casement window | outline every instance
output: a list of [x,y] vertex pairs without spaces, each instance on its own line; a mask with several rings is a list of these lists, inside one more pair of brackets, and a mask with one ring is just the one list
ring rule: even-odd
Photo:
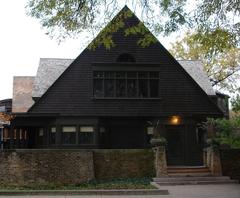
[[159,98],[159,72],[153,72],[143,71],[139,72],[131,71],[126,72],[124,71],[94,71],[93,78],[93,92],[94,98],[144,98]]
[[38,136],[41,137],[45,136],[44,135],[44,129],[42,128],[40,128],[38,132]]
[[81,126],[80,128],[78,140],[79,140],[79,144],[93,144],[94,138],[94,127],[90,126]]
[[76,144],[76,126],[63,126],[62,129],[62,135],[61,140],[62,138],[62,144]]
[[9,130],[6,128],[3,129],[4,133],[3,134],[3,138],[5,142],[10,139],[10,137]]
[[99,130],[100,133],[106,133],[106,131],[105,127],[100,127]]
[[37,140],[39,145],[43,145],[44,139],[44,128],[39,128],[38,131],[38,135]]
[[104,79],[104,72],[94,72],[94,78],[93,87],[94,91],[93,89],[94,95],[96,97],[103,97],[104,95],[104,91],[103,93],[104,89],[103,87],[104,83],[103,85]]
[[228,98],[222,98],[218,97],[217,100],[218,107],[225,113],[229,112],[228,111]]
[[56,144],[56,127],[51,127],[50,130],[50,144]]

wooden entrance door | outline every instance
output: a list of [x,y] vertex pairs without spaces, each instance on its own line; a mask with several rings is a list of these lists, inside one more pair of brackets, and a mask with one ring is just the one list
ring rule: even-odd
[[185,147],[184,149],[185,141],[185,131],[183,126],[166,126],[166,133],[167,147],[166,151],[167,153],[167,164],[170,165],[183,165],[185,162],[184,156],[185,152]]
[[195,166],[199,166],[203,164],[203,134],[199,131],[197,131],[195,126],[193,125],[180,125],[176,126],[168,125],[170,126],[166,126],[166,132],[167,146],[166,150],[167,154],[167,164],[170,165],[176,165]]

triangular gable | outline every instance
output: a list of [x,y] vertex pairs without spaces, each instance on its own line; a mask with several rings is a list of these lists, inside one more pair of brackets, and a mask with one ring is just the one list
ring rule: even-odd
[[[197,114],[222,115],[218,107],[211,101],[207,95],[193,79],[172,56],[159,42],[153,43],[147,47],[139,47],[138,43],[142,36],[138,34],[125,36],[124,28],[120,28],[118,31],[112,34],[112,38],[116,45],[109,50],[103,46],[99,46],[94,50],[85,49],[45,93],[33,106],[29,111],[33,113],[56,113],[70,115],[114,115],[120,112],[116,108],[116,103],[114,100],[107,103],[108,109],[103,101],[95,101],[91,99],[92,95],[91,76],[92,78],[92,63],[115,63],[118,55],[126,52],[134,55],[136,59],[136,66],[138,63],[153,64],[158,64],[160,70],[167,73],[162,77],[167,79],[161,82],[166,84],[162,88],[163,98],[163,102],[155,101],[147,102],[139,101],[134,103],[130,102],[122,101],[122,105],[124,105],[126,110],[117,115],[137,115],[136,108],[140,105],[150,110],[145,113],[146,116],[157,115],[165,115],[175,113]],[[132,16],[126,19],[126,25],[129,26],[139,24],[140,21],[132,12]],[[192,101],[188,98],[190,94],[192,98]],[[122,11],[127,9],[131,12],[126,6]]]
[[135,14],[126,6],[124,6],[122,10],[104,27],[96,37],[88,46],[87,48],[91,49],[95,49],[102,45],[107,49],[110,49],[115,46],[115,42],[113,38],[113,34],[117,32],[122,32],[124,36],[134,35],[137,40],[136,40],[139,46],[144,47],[148,46],[152,43],[157,43],[158,41],[157,39],[149,30],[144,24],[143,22],[139,20]]

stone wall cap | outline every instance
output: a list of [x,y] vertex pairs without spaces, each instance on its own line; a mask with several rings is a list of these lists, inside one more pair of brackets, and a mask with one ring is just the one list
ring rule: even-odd
[[123,189],[119,190],[115,189],[117,190],[0,190],[0,196],[7,195],[11,196],[16,195],[167,195],[169,194],[168,190],[150,189]]

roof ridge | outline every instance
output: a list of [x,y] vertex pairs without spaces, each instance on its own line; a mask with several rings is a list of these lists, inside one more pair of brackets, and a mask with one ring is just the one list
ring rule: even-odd
[[60,60],[74,60],[74,58],[40,58],[40,60],[48,59],[49,61],[49,59]]
[[179,60],[181,59],[175,59],[178,61],[194,61],[203,62],[201,60],[197,59],[193,60],[185,59]]
[[35,78],[35,76],[13,76],[13,78],[26,77],[31,77]]

